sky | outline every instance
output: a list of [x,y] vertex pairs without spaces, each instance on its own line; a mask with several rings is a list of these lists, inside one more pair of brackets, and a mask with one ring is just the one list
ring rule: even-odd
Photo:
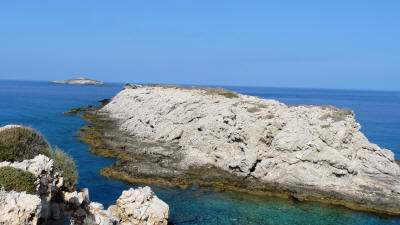
[[376,0],[294,1],[242,0],[150,0],[110,1],[94,0],[43,1],[5,0],[0,2],[0,79],[25,80],[61,80],[83,76],[107,82],[124,82],[215,85],[321,88],[348,89],[400,90],[400,0]]

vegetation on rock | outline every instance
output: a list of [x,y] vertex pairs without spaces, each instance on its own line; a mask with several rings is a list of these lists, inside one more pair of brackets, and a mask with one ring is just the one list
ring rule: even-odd
[[44,139],[44,137],[32,129],[24,127],[15,127],[1,131],[0,140],[0,161],[8,161],[13,162],[18,161],[22,161],[26,159],[31,159],[40,154],[48,155],[50,147],[49,143]]
[[250,107],[252,108],[248,108],[247,110],[249,113],[253,113],[261,111],[258,107]]
[[220,93],[218,94],[226,97],[229,98],[238,98],[239,97],[236,93],[229,91]]
[[347,108],[339,109],[336,108],[331,106],[322,106],[323,109],[327,109],[331,110],[331,112],[324,115],[319,119],[324,120],[328,119],[326,118],[331,118],[332,120],[336,122],[340,121],[344,121],[348,115],[353,115],[353,111]]
[[54,160],[54,167],[55,171],[60,173],[63,175],[64,181],[63,188],[67,191],[73,191],[75,188],[77,183],[78,175],[76,168],[76,166],[74,160],[67,154],[61,150],[57,148],[53,150],[52,150],[50,154],[50,158]]
[[31,159],[40,154],[44,155],[54,160],[55,171],[63,174],[64,180],[64,189],[69,190],[73,190],[77,182],[78,173],[77,173],[75,164],[72,158],[62,151],[58,149],[53,149],[43,136],[33,129],[25,127],[12,127],[14,128],[5,129],[0,132],[0,161],[19,162],[24,160]]
[[13,190],[19,192],[25,191],[30,194],[35,194],[36,192],[35,183],[36,179],[35,175],[29,172],[16,168],[5,166],[7,167],[1,167],[0,170],[0,184],[6,191],[10,191]]

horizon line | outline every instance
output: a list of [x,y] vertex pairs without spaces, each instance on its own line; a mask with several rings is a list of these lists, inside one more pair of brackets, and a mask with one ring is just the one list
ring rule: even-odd
[[[107,84],[120,84],[122,85],[127,83],[147,85],[150,84],[173,85],[187,86],[191,86],[214,87],[241,87],[264,88],[272,88],[295,89],[303,89],[318,90],[335,91],[333,90],[340,91],[361,91],[384,92],[400,92],[400,88],[399,90],[395,90],[389,89],[390,90],[377,89],[355,88],[354,89],[348,88],[331,88],[325,87],[321,88],[313,87],[304,87],[282,86],[272,86],[250,85],[240,85],[218,84],[199,84],[180,83],[150,82],[135,82],[127,81],[123,82],[109,81],[103,81],[99,80],[102,82],[106,85]],[[23,81],[32,82],[49,82],[53,80],[36,80],[14,79],[6,79],[0,78],[0,81],[10,81],[25,82]],[[73,79],[78,79],[76,78],[70,78]],[[91,79],[93,78],[89,78],[87,79]]]

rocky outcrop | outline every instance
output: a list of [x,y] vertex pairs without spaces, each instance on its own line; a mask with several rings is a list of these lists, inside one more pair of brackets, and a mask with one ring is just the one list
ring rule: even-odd
[[[10,167],[17,168],[32,173],[37,179],[34,184],[36,188],[36,194],[29,194],[10,191],[0,190],[0,224],[9,225],[17,225],[28,224],[26,225],[47,224],[102,225],[135,224],[167,224],[169,213],[168,205],[162,201],[153,193],[149,187],[128,190],[124,192],[118,200],[116,205],[109,210],[104,210],[100,203],[90,202],[88,189],[84,188],[68,192],[62,188],[64,180],[63,175],[54,171],[54,160],[43,155],[39,155],[34,158],[20,162],[0,162],[0,167]],[[11,128],[16,126],[0,127],[0,131]]]
[[[222,184],[226,187],[244,188],[248,190],[275,193],[286,196],[291,196],[300,200],[314,200],[340,204],[356,209],[382,212],[400,215],[400,168],[396,163],[392,152],[371,143],[360,131],[361,126],[355,120],[353,111],[346,109],[339,109],[329,106],[288,106],[277,101],[248,96],[220,89],[155,85],[147,86],[125,85],[127,87],[102,108],[88,110],[83,116],[97,126],[85,130],[82,140],[92,144],[92,152],[126,159],[102,171],[104,175],[119,178],[133,182],[171,181],[175,184],[193,182],[215,185]],[[103,149],[110,149],[104,153]]]
[[50,81],[50,83],[59,84],[65,84],[82,85],[104,85],[104,83],[99,81],[94,80],[86,78],[79,78],[77,79],[73,79],[61,81]]
[[53,160],[43,155],[39,155],[33,159],[15,163],[5,162],[0,162],[0,167],[9,166],[31,172],[37,176],[37,195],[26,194],[26,193],[0,191],[0,224],[14,225],[46,223],[65,224],[61,221],[67,221],[67,224],[106,225],[140,225],[144,224],[153,225],[166,225],[169,215],[169,207],[153,193],[149,187],[128,190],[123,192],[116,204],[105,211],[100,203],[90,202],[88,189],[81,189],[71,192],[66,192],[59,189],[62,185],[62,177],[53,175]]
[[89,213],[85,220],[85,224],[91,224],[106,225],[110,224],[131,225],[167,225],[169,216],[169,206],[158,198],[151,190],[148,186],[143,188],[133,189],[132,188],[127,191],[124,191],[117,201],[115,205],[110,206],[108,210],[104,210],[102,205],[98,203],[90,203],[89,208]]
[[41,200],[38,196],[24,193],[13,192],[15,191],[8,192],[1,190],[0,193],[0,224],[5,225],[35,225],[39,222],[40,214],[42,209]]
[[158,198],[151,190],[149,187],[143,187],[145,188],[132,189],[123,192],[119,199],[117,200],[117,204],[113,206],[110,206],[109,211],[111,212],[112,216],[119,219],[121,225],[167,225],[169,216],[169,206]]
[[59,188],[61,188],[63,184],[63,180],[59,173],[54,173],[53,160],[43,155],[37,155],[34,159],[11,163],[12,162],[0,162],[0,167],[8,166],[24,170],[29,172],[33,174],[37,177],[37,181],[35,183],[37,194],[41,201],[41,209],[42,211],[39,218],[42,218],[46,220],[50,218],[51,214],[51,210],[50,206],[52,199],[54,199],[57,193]]

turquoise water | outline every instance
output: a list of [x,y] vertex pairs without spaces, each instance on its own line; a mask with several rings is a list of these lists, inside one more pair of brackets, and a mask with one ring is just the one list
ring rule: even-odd
[[[72,115],[63,115],[62,112],[74,107],[97,104],[98,100],[112,97],[121,90],[123,84],[113,84],[105,86],[79,86],[55,85],[44,82],[12,81],[0,81],[0,126],[12,123],[30,126],[38,130],[54,145],[58,146],[73,156],[77,163],[79,172],[79,187],[89,187],[91,200],[100,202],[107,206],[114,203],[124,189],[129,189],[130,185],[117,180],[108,179],[99,175],[99,170],[116,161],[91,154],[88,150],[88,145],[75,140],[77,130],[87,123],[79,117]],[[159,197],[170,205],[172,222],[179,225],[200,224],[400,224],[400,218],[352,211],[343,207],[333,206],[317,203],[308,203],[227,192],[218,192],[193,186],[186,190],[154,186],[153,189]],[[396,152],[396,159],[400,159],[400,92],[355,91],[277,88],[235,87],[226,87],[236,91],[265,98],[273,98],[292,105],[304,104],[323,105],[328,104],[340,107],[347,107],[355,110],[357,119],[363,127],[363,131],[371,141]]]

